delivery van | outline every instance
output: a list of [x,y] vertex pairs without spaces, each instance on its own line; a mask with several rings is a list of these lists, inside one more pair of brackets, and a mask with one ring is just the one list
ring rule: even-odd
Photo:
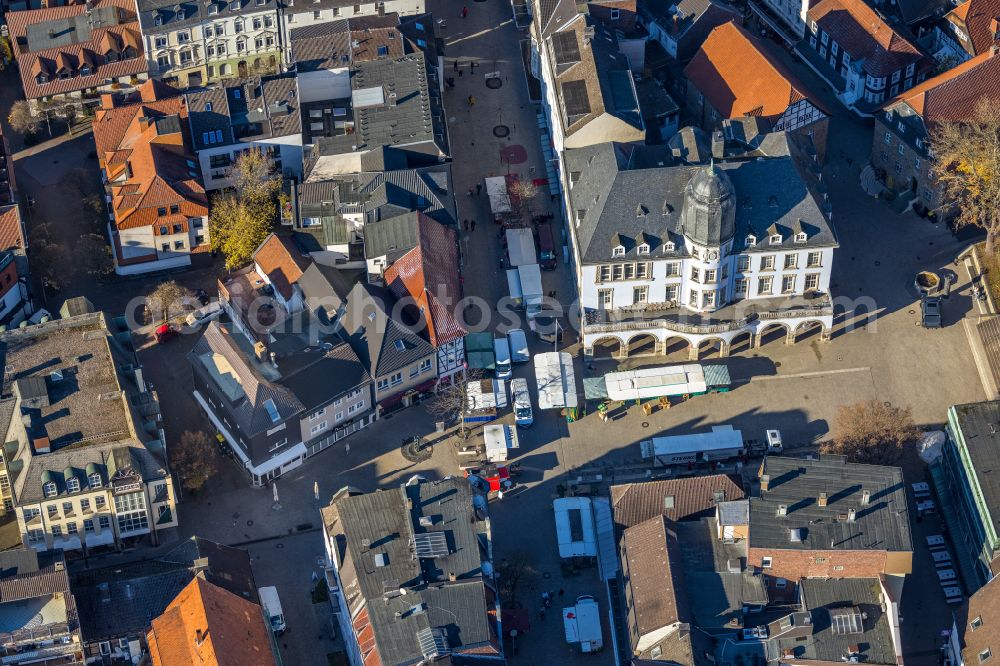
[[507,332],[507,337],[510,349],[511,357],[513,363],[527,363],[530,359],[530,354],[525,333],[523,329],[512,329]]
[[527,380],[523,378],[515,378],[510,383],[515,420],[516,426],[527,427],[533,425],[533,414],[530,394]]
[[512,373],[511,366],[511,358],[509,345],[506,336],[494,339],[494,346],[496,365],[496,377],[499,379],[509,379]]

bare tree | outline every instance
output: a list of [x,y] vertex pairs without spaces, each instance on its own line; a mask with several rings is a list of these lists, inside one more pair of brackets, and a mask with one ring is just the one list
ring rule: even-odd
[[63,245],[51,242],[43,237],[34,237],[32,243],[31,266],[31,272],[39,277],[45,290],[53,292],[60,291],[68,279],[69,271],[70,254]]
[[934,173],[945,194],[943,208],[954,208],[956,215],[955,222],[957,226],[977,226],[986,231],[986,254],[993,258],[995,252],[995,243],[1000,230],[1000,108],[984,99],[977,107],[970,117],[959,121],[941,123],[931,134],[931,149],[934,156]]
[[162,320],[167,321],[172,313],[176,313],[180,311],[185,303],[194,297],[190,291],[173,280],[158,284],[147,298],[147,303],[152,313],[159,313]]
[[184,431],[170,452],[172,471],[180,477],[183,488],[189,491],[199,491],[218,471],[218,457],[210,437],[202,431]]
[[428,410],[433,416],[445,420],[450,420],[457,417],[459,421],[460,434],[463,439],[467,438],[468,427],[463,418],[465,412],[467,408],[468,390],[468,383],[482,379],[482,370],[467,370],[465,379],[457,382],[457,377],[453,378],[452,383],[446,387],[442,388],[428,404]]
[[74,242],[73,252],[74,260],[90,277],[102,277],[113,273],[113,263],[111,257],[110,246],[103,236],[93,233],[83,234],[76,242]]
[[905,449],[920,440],[921,432],[914,423],[909,409],[901,409],[876,400],[867,400],[839,407],[835,417],[835,438],[823,444],[821,452],[845,455],[853,462],[884,465],[893,465],[899,462]]
[[527,551],[517,550],[500,560],[496,570],[498,587],[503,605],[509,607],[515,602],[518,584],[537,573],[532,556]]
[[522,218],[530,218],[533,214],[533,202],[538,193],[538,187],[529,179],[520,178],[509,183],[507,187],[512,205]]
[[13,103],[8,118],[8,122],[15,131],[21,134],[35,134],[41,126],[41,119],[33,111],[29,103],[24,100],[20,100]]

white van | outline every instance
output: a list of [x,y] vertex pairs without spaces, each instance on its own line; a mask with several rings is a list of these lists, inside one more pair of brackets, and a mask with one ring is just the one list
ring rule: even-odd
[[189,327],[195,327],[206,323],[220,316],[222,312],[222,304],[218,301],[214,301],[192,312],[186,317],[185,322]]
[[510,378],[512,374],[510,349],[506,337],[494,338],[494,345],[496,369],[496,378],[502,380]]
[[272,586],[258,588],[259,597],[266,617],[268,618],[271,629],[277,635],[283,634],[286,628],[285,620],[276,587]]
[[510,348],[512,363],[527,363],[530,359],[530,354],[525,333],[522,329],[512,329],[507,332],[507,337]]
[[512,401],[514,412],[516,426],[527,427],[533,425],[533,414],[530,394],[527,380],[523,378],[516,378],[510,381]]

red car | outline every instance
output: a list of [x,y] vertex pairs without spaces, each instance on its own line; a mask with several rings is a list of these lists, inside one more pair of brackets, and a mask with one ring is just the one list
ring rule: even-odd
[[162,324],[155,329],[154,336],[157,344],[164,344],[171,339],[178,336],[181,332],[177,328],[168,324]]

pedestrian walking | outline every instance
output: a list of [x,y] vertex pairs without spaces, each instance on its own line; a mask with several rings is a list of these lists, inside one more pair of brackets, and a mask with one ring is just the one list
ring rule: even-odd
[[476,188],[476,194],[478,195],[480,194],[482,189],[482,185],[481,183],[477,183]]
[[476,101],[474,96],[469,94],[468,99],[468,104],[470,107],[475,105]]
[[467,219],[463,219],[464,230],[467,231],[469,231],[469,220]]
[[463,19],[467,17],[469,12],[469,11],[467,6],[463,6],[461,13],[461,15]]
[[460,61],[457,59],[456,59],[453,64],[454,66],[454,70],[457,71],[460,69]]
[[472,219],[471,222],[471,231],[474,232],[476,227],[476,223],[475,219]]
[[472,196],[473,196],[474,189],[470,185],[470,187],[467,192],[467,195],[471,197]]

